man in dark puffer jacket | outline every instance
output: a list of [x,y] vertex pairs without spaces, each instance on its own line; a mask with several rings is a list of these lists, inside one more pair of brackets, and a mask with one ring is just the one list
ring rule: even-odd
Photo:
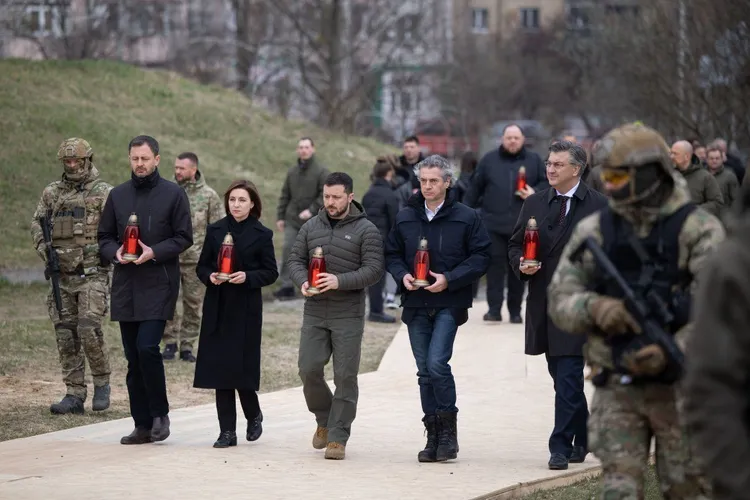
[[[306,298],[301,333],[298,365],[308,409],[315,414],[318,427],[313,438],[313,447],[319,449],[326,448],[325,458],[342,460],[355,416],[358,396],[358,377],[365,310],[365,289],[379,282],[384,272],[383,244],[380,232],[374,224],[368,220],[361,205],[353,200],[353,181],[349,175],[339,172],[328,175],[323,188],[324,208],[301,227],[291,253],[288,263],[291,279]],[[322,247],[327,272],[320,274],[315,285],[321,293],[313,296],[308,290],[312,284],[308,282],[308,262],[317,247]],[[332,355],[336,391],[332,394],[325,379],[324,368]]]

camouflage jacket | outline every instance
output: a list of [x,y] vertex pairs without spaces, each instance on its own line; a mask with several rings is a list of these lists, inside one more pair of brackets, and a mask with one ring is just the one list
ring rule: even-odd
[[38,218],[52,213],[52,238],[53,246],[57,251],[60,263],[61,272],[65,274],[82,274],[89,275],[108,272],[109,265],[101,262],[97,240],[97,233],[100,216],[105,203],[112,189],[111,185],[99,179],[99,172],[93,164],[89,173],[83,181],[74,183],[66,179],[64,174],[62,180],[51,183],[44,190],[34,213],[31,223],[31,234],[33,243],[39,255],[46,261],[42,229]]
[[[593,332],[594,325],[588,303],[599,295],[592,290],[594,284],[595,266],[593,258],[589,252],[584,252],[582,262],[571,262],[570,255],[586,237],[591,236],[601,245],[600,213],[595,213],[581,220],[575,228],[563,252],[548,289],[548,315],[562,329],[571,333],[586,334]],[[724,227],[718,218],[699,207],[686,218],[679,235],[678,265],[680,269],[687,269],[692,277],[691,292],[695,291],[699,274],[710,256],[725,237]],[[690,201],[690,195],[685,181],[680,175],[672,174],[676,184],[672,194],[654,215],[636,221],[624,211],[610,201],[610,207],[631,222],[640,237],[646,237],[658,219],[672,214]],[[600,336],[590,335],[583,352],[590,364],[609,368],[613,367],[611,351]],[[689,323],[675,334],[677,342],[683,349],[693,323]]]
[[190,205],[193,233],[193,245],[180,254],[180,264],[197,264],[200,256],[208,225],[221,219],[226,216],[223,202],[214,189],[207,185],[199,169],[194,180],[178,183],[186,192]]

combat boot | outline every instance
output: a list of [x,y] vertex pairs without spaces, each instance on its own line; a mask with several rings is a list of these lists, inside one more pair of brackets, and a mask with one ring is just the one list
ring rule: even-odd
[[162,355],[163,360],[174,360],[176,355],[177,349],[177,343],[169,343],[171,344],[166,344],[164,349]]
[[418,462],[435,462],[436,460],[438,444],[437,419],[436,415],[426,415],[422,420],[424,424],[425,430],[427,437],[427,442],[424,449],[418,453]]
[[457,458],[457,454],[459,450],[457,438],[457,413],[440,412],[437,417],[438,419],[438,446],[436,456],[436,461],[444,461]]
[[67,394],[59,403],[51,404],[50,409],[51,413],[60,415],[65,414],[84,414],[84,404],[82,399],[73,395]]
[[110,394],[111,390],[109,384],[101,386],[96,386],[94,392],[92,403],[92,411],[102,411],[107,409],[110,405]]

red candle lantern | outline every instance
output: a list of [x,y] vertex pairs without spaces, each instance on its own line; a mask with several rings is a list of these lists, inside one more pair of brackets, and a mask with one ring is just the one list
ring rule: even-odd
[[217,266],[218,272],[216,276],[216,280],[226,281],[230,279],[230,275],[234,272],[234,245],[231,233],[227,233],[220,248],[217,260]]
[[122,259],[129,262],[136,261],[142,252],[139,244],[140,234],[139,224],[137,215],[134,212],[129,217],[128,222],[123,235],[123,252]]
[[415,279],[413,285],[417,287],[423,287],[431,285],[428,280],[427,281],[430,265],[430,261],[428,245],[428,241],[425,237],[420,240],[419,246],[414,258],[414,275]]
[[323,253],[323,249],[320,247],[316,247],[310,260],[308,270],[308,283],[309,287],[307,291],[310,294],[316,295],[322,292],[317,287],[317,282],[319,274],[326,273],[326,265]]
[[539,267],[539,262],[537,259],[539,243],[538,225],[534,217],[530,217],[525,231],[523,245],[523,252],[524,264],[533,267]]
[[516,195],[518,195],[525,189],[527,185],[526,170],[524,166],[521,166],[518,172],[518,175],[516,181]]

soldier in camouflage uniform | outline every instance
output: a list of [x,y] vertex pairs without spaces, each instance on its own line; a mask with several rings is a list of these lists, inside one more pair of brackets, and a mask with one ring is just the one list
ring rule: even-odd
[[[665,366],[665,354],[656,344],[645,344],[633,355],[615,359],[611,346],[622,340],[637,339],[640,328],[625,307],[617,290],[604,282],[590,252],[584,251],[580,260],[571,261],[571,255],[588,236],[598,242],[637,294],[644,288],[638,282],[642,269],[641,262],[626,241],[634,235],[657,268],[650,286],[669,305],[680,289],[688,298],[696,285],[695,278],[724,236],[723,226],[716,217],[691,203],[686,183],[673,169],[668,146],[658,133],[642,125],[627,125],[612,131],[603,138],[594,154],[595,165],[600,165],[602,178],[610,199],[608,207],[582,220],[574,230],[548,288],[548,311],[553,322],[566,331],[589,335],[584,351],[596,387],[589,423],[590,450],[603,464],[603,498],[643,499],[643,476],[647,463],[652,435],[656,440],[657,469],[664,498],[681,499],[708,498],[708,489],[690,450],[680,419],[678,385],[660,382]],[[681,348],[691,325],[684,313],[681,326],[671,324],[664,329],[673,334]]]
[[179,154],[175,162],[175,180],[185,191],[190,203],[194,244],[180,255],[181,286],[180,291],[182,306],[182,315],[176,309],[174,320],[168,321],[163,338],[165,346],[162,356],[165,360],[174,360],[179,345],[180,359],[184,361],[195,362],[196,358],[193,354],[193,345],[199,335],[202,305],[205,292],[205,287],[198,278],[195,270],[200,256],[208,225],[224,217],[225,213],[223,202],[214,189],[207,185],[198,167],[200,163],[196,154],[189,152]]
[[57,157],[65,169],[61,180],[51,183],[44,190],[31,222],[31,235],[38,254],[46,261],[45,245],[39,217],[50,216],[52,223],[52,244],[58,255],[61,270],[60,283],[62,310],[58,313],[52,291],[47,298],[48,311],[54,326],[64,382],[67,387],[67,395],[59,402],[50,406],[52,414],[83,413],[88,390],[84,380],[85,371],[84,354],[89,362],[94,384],[93,411],[102,411],[110,406],[110,367],[102,330],[102,321],[108,312],[109,292],[109,264],[101,262],[97,240],[97,230],[101,212],[113,186],[99,179],[99,173],[92,161],[94,152],[87,141],[77,138],[66,139],[60,146]]

